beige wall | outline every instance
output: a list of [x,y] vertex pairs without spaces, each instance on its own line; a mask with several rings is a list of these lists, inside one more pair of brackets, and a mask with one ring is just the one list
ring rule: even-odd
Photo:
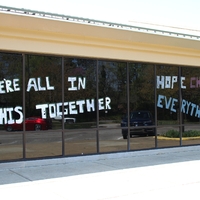
[[0,51],[11,51],[49,54],[71,56],[89,57],[119,60],[140,61],[146,62],[165,63],[181,65],[200,66],[200,41],[172,37],[125,30],[111,28],[98,26],[75,23],[64,21],[26,16],[14,14],[0,13]]

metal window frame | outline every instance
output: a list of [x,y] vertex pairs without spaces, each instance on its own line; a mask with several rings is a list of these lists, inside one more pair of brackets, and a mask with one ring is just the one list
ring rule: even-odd
[[[156,75],[157,77],[157,65],[152,63],[154,67],[154,98],[155,104],[154,102],[155,108],[154,106],[155,116],[155,149],[158,148],[157,130],[158,126],[157,121],[157,92],[156,88],[157,82]],[[23,109],[24,117],[25,119],[25,112],[26,92],[25,94],[26,88],[25,83],[26,73],[25,75],[26,67],[26,56],[30,56],[27,54],[23,53],[22,55],[23,79]],[[96,117],[97,118],[96,125],[96,154],[100,153],[99,136],[100,127],[99,126],[99,117],[98,102],[97,100],[96,103],[97,110]],[[126,69],[127,87],[126,85],[127,93],[127,110],[129,114],[130,111],[130,106],[129,75],[129,64],[133,62],[130,62],[124,61],[126,64]],[[64,93],[65,95],[64,88],[64,61],[66,57],[62,56],[59,58],[61,59],[62,81],[62,112],[64,112]],[[98,100],[99,96],[99,77],[98,73],[99,67],[99,60],[97,59],[92,59],[96,61],[96,99]],[[182,95],[181,84],[181,80],[180,78],[182,74],[182,66],[178,66],[179,90],[179,108],[182,108],[181,107]],[[23,121],[23,136],[22,134],[23,140],[23,159],[27,159],[26,154],[26,133],[24,119]],[[184,125],[182,121],[182,119],[181,110],[179,109],[179,122],[178,127],[179,125],[180,139],[180,146],[184,146],[182,144],[182,129]],[[64,119],[62,122],[62,157],[67,156],[66,154],[65,156],[65,141],[64,134],[66,130],[64,128]],[[127,151],[131,151],[130,146],[130,124],[128,124],[127,149]],[[130,120],[130,116],[128,115],[128,121]]]

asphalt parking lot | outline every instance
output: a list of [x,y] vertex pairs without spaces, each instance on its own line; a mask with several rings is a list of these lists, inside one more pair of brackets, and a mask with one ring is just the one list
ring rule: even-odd
[[[39,158],[51,156],[62,156],[62,133],[59,129],[58,131],[53,130],[49,131],[38,131],[40,132],[31,131],[26,133],[26,158]],[[78,156],[82,155],[95,154],[97,153],[96,134],[95,130],[79,131],[76,130],[71,132],[66,132],[64,136],[65,138],[65,156]],[[22,131],[14,132],[0,131],[0,160],[23,159],[23,140]],[[112,129],[110,130],[101,130],[99,133],[99,152],[102,153],[114,152],[125,151],[127,150],[127,140],[124,140],[121,134],[121,129]],[[155,149],[155,136],[149,136],[145,137],[136,135],[130,138],[130,150],[134,150]],[[179,139],[168,139],[158,138],[157,143],[157,148],[176,147],[180,146],[180,142]],[[200,138],[184,140],[182,142],[182,146],[189,145],[196,145],[200,144]]]

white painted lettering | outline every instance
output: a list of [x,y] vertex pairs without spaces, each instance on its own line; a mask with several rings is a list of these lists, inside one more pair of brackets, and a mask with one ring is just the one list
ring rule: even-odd
[[54,86],[50,86],[50,84],[49,77],[46,77],[46,84],[47,90],[54,90]]
[[19,114],[19,119],[15,121],[17,122],[15,123],[22,123],[23,121],[23,116],[22,107],[20,106],[16,106],[14,109],[15,112]]
[[71,87],[67,89],[70,91],[76,91],[77,89],[78,88],[74,86],[74,82],[77,80],[76,77],[68,77],[68,82],[71,82]]
[[157,106],[157,107],[162,108],[163,108],[162,101],[163,99],[164,101],[165,96],[161,95],[158,95]]
[[175,88],[174,87],[174,83],[177,83],[177,76],[172,76],[172,84],[171,89]]
[[46,111],[47,107],[48,109],[48,104],[39,104],[41,105],[36,105],[36,109],[41,109],[41,114],[42,118],[46,119],[47,116],[46,115],[47,112]]
[[5,81],[0,81],[0,94],[4,94],[5,93],[4,82]]
[[50,118],[52,118],[56,117],[56,107],[54,103],[50,104],[49,105],[49,114]]
[[87,110],[88,112],[95,111],[95,104],[94,99],[88,99],[86,100]]
[[[160,85],[162,90],[163,88],[164,90],[164,76],[158,76],[157,77],[157,89],[160,89]],[[161,79],[159,78],[161,77]]]
[[105,109],[111,109],[110,102],[111,104],[111,99],[108,97],[106,97],[105,100]]
[[165,76],[165,88],[171,88],[171,76]]
[[[177,83],[178,79],[178,77],[176,76],[157,76],[157,89],[160,89],[161,86],[161,89],[172,89],[174,88],[174,84]],[[185,77],[181,77],[180,80],[181,78],[180,82],[181,86],[182,89],[186,89],[186,86],[184,86]]]
[[82,86],[82,89],[85,89],[86,87],[86,79],[84,76],[83,78],[79,77],[78,80],[78,87],[79,91]]
[[185,80],[185,77],[181,77],[181,87],[182,89],[186,89],[186,86],[183,85]]
[[38,91],[37,82],[36,84],[36,79],[34,78],[30,78],[28,82],[27,88],[27,92],[29,92],[31,89],[32,88],[36,91]]
[[7,124],[7,112],[6,108],[0,108],[0,124]]
[[98,100],[99,106],[99,110],[104,110],[104,99],[102,98]]
[[15,91],[20,91],[19,83],[19,79],[14,79],[13,82],[13,86]]
[[12,81],[8,80],[5,80],[6,90],[7,93],[11,92],[15,92],[14,91],[11,86],[12,86]]
[[79,106],[79,113],[84,113],[84,110],[85,100],[79,100],[75,103]]
[[41,84],[41,78],[39,77],[37,78],[38,90],[41,91],[46,91],[46,87],[42,87]]
[[77,110],[76,109],[76,104],[74,100],[73,102],[69,102],[69,114],[78,114]]
[[62,103],[60,102],[61,103],[57,103],[56,106],[56,110],[57,116],[61,116],[62,114]]
[[13,108],[7,108],[8,116],[8,121],[7,119],[8,123],[9,124],[13,124],[14,122],[14,120],[12,116]]

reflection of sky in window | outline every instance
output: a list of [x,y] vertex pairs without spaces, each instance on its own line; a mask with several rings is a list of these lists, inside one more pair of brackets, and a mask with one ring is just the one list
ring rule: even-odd
[[82,59],[74,59],[76,58],[72,59],[71,61],[74,65],[75,66],[78,68],[80,68],[84,70],[88,70],[86,69],[91,66],[88,64],[88,60]]
[[75,64],[76,67],[78,67],[78,63],[77,59],[72,59],[72,63]]

